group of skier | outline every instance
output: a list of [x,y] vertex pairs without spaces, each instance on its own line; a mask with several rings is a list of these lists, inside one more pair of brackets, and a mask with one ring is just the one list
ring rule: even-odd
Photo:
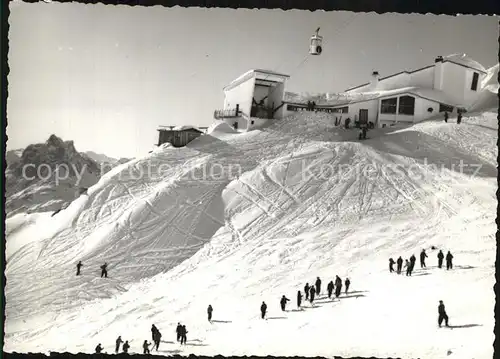
[[[394,272],[394,264],[398,265],[397,266],[396,273],[400,275],[403,268],[403,260],[401,256],[395,262],[392,257],[389,260],[389,269],[390,273]],[[406,276],[411,276],[412,272],[413,272],[416,261],[415,255],[412,255],[409,259],[405,259],[405,264],[404,268],[406,269]],[[453,256],[449,250],[446,256],[446,270],[452,269],[453,265],[452,260],[453,260]],[[426,268],[425,258],[428,258],[424,248],[420,254],[420,264],[421,268]],[[438,267],[442,269],[444,255],[441,249],[437,254],[438,262]]]
[[[309,300],[312,306],[314,301],[315,297],[321,293],[321,287],[322,281],[318,276],[313,286],[308,283],[304,286],[305,300]],[[328,298],[331,299],[334,292],[337,299],[340,295],[342,290],[342,279],[338,276],[336,276],[335,283],[332,281],[328,282],[327,288]],[[280,306],[282,311],[286,311],[286,305],[290,300],[284,294],[280,300]],[[267,304],[263,301],[260,308],[261,314],[261,318],[265,319],[267,312]],[[301,308],[303,296],[301,290],[298,290],[297,295],[297,308]],[[345,278],[345,294],[347,294],[349,289],[350,283],[349,278]]]
[[[101,278],[107,278],[107,268],[108,264],[106,263],[104,263],[101,267],[100,265],[101,273]],[[81,267],[83,267],[83,265],[81,261],[79,261],[76,266],[77,269],[76,274],[77,276],[81,275]]]

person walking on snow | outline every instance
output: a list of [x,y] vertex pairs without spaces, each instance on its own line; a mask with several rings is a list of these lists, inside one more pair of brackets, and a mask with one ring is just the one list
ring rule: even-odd
[[333,292],[334,286],[334,285],[333,281],[330,281],[327,286],[328,298],[330,299]]
[[410,276],[411,274],[411,264],[409,260],[407,259],[405,260],[405,264],[404,268],[406,268],[406,276]]
[[265,317],[267,309],[267,304],[263,301],[260,308],[261,312],[261,318],[264,319],[265,319]]
[[183,344],[185,345],[187,341],[187,334],[188,332],[184,324],[183,326],[182,324],[181,329],[181,344]]
[[119,349],[122,342],[123,344],[123,342],[120,335],[116,340],[115,353],[117,353],[118,355],[119,351]]
[[107,278],[107,263],[106,263],[100,267],[101,269],[101,278],[103,277]]
[[342,282],[341,278],[337,275],[336,277],[335,284],[335,296],[338,298],[340,296],[342,288]]
[[453,256],[449,250],[446,256],[446,268],[447,270],[452,269],[453,265],[452,262]]
[[304,288],[305,296],[305,300],[308,300],[309,299],[309,295],[310,289],[309,283],[306,283],[305,287]]
[[439,250],[438,255],[437,253],[438,263],[438,268],[442,268],[443,261],[444,257],[444,255],[442,251],[443,250]]
[[440,303],[438,307],[438,324],[440,328],[444,319],[446,328],[447,326],[448,328],[448,316],[445,310],[445,307],[442,300],[440,300],[439,303]]
[[416,257],[412,254],[412,256],[410,258],[410,276],[413,271],[416,261]]
[[153,349],[157,348],[156,349],[156,351],[158,351],[161,340],[162,335],[161,334],[159,330],[157,330],[154,335],[154,339],[153,340],[154,344]]
[[391,259],[390,257],[389,262],[389,267],[390,273],[394,272],[394,270],[393,266],[395,263],[395,262],[392,257]]
[[96,354],[100,354],[101,353],[103,349],[100,343],[96,346],[95,350]]
[[123,348],[123,353],[128,353],[128,348],[129,350],[130,346],[128,342],[128,339],[123,345],[122,350]]
[[312,306],[315,297],[316,291],[314,286],[311,286],[310,288],[309,299]]
[[350,284],[350,282],[349,278],[346,278],[345,281],[345,294],[347,295]]
[[280,303],[282,311],[285,311],[286,305],[286,303],[290,300],[284,296],[286,295],[283,295],[280,301]]
[[149,345],[150,347],[151,343],[148,343],[146,339],[143,344],[143,354],[150,354]]
[[397,273],[400,274],[401,274],[403,262],[403,260],[401,256],[399,256],[399,258],[397,260]]
[[297,293],[297,308],[299,309],[301,308],[302,296],[300,289]]
[[421,268],[426,268],[425,259],[426,258],[428,257],[425,251],[425,249],[423,249],[420,254],[420,262]]
[[211,324],[212,320],[212,317],[213,309],[211,305],[209,305],[207,309],[208,319],[208,320]]
[[81,273],[80,274],[81,268],[83,265],[81,261],[79,261],[77,265],[76,264],[77,270],[76,274],[78,277]]
[[317,293],[318,297],[321,291],[321,281],[319,277],[317,277],[317,279],[315,283],[316,289],[315,287],[316,291],[316,295]]
[[177,340],[178,343],[180,341],[181,337],[181,333],[182,327],[180,323],[179,322],[176,328]]
[[151,328],[152,338],[153,343],[155,340],[156,335],[159,331],[157,327],[153,324]]

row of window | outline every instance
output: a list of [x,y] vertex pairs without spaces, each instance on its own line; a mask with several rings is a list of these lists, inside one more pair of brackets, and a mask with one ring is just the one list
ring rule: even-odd
[[[348,106],[344,106],[346,107],[336,108],[314,108],[314,111],[322,112],[335,113],[348,113]],[[287,110],[290,111],[299,111],[306,110],[306,106],[300,106],[288,104],[287,106]]]
[[380,114],[394,114],[398,113],[404,115],[414,115],[415,109],[415,98],[411,96],[400,96],[399,99],[399,108],[396,112],[398,103],[397,102],[398,98],[394,98],[386,99],[381,101],[381,105]]

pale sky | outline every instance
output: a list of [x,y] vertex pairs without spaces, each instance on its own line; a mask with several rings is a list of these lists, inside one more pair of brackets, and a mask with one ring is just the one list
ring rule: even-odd
[[[22,148],[32,143],[45,142],[52,133],[66,140],[73,140],[78,151],[90,150],[117,158],[146,154],[158,140],[157,129],[159,125],[187,125],[208,126],[213,122],[213,111],[223,107],[223,87],[250,68],[261,68],[291,74],[286,90],[297,92],[339,92],[368,81],[372,71],[377,70],[383,76],[432,64],[436,56],[464,52],[488,68],[497,63],[498,49],[498,19],[486,16],[450,16],[301,11],[146,7],[69,3],[19,3],[10,4],[8,115],[8,149]],[[319,25],[324,39],[322,56],[310,56],[302,66],[298,66],[308,53],[309,39]]]

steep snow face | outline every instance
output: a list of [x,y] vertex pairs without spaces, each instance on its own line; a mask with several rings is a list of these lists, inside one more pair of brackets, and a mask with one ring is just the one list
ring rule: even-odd
[[[164,335],[159,354],[239,355],[384,356],[443,358],[450,350],[452,358],[491,358],[493,335],[493,295],[495,250],[496,166],[496,113],[483,113],[481,119],[464,118],[462,124],[428,121],[402,130],[378,129],[369,132],[369,140],[357,142],[357,131],[333,127],[333,116],[306,114],[277,121],[265,129],[239,134],[225,133],[223,137],[203,136],[181,149],[164,148],[110,170],[95,186],[59,214],[22,227],[8,237],[5,351],[92,351],[99,341],[111,353],[117,336],[133,341],[131,352],[139,352],[153,322]],[[336,275],[352,279],[352,293],[330,302],[322,293],[314,307],[307,303],[304,310],[280,312],[278,299],[285,293],[295,310],[295,293],[320,276],[324,287]],[[423,247],[428,250],[428,269],[418,269],[411,278],[387,273],[388,257],[417,255]],[[455,270],[437,270],[433,246],[454,253]],[[178,320],[188,325],[188,345],[182,348],[168,342]],[[454,329],[437,329],[437,301],[444,300]],[[269,307],[269,321],[259,319],[259,306],[264,299]],[[109,279],[99,279],[99,265],[109,262]],[[213,305],[215,323],[206,323],[206,306]],[[76,261],[84,261],[82,277],[74,276]],[[30,236],[32,241],[17,249],[13,244]],[[36,229],[44,229],[37,239]]]
[[72,141],[64,141],[53,134],[45,143],[31,145],[24,149],[20,158],[9,166],[6,172],[6,211],[9,216],[14,214],[28,211],[33,212],[53,211],[62,208],[80,194],[80,188],[88,188],[99,181],[100,173],[99,165],[86,156],[77,152]]
[[483,80],[481,84],[480,91],[477,99],[473,105],[468,109],[468,112],[475,114],[479,113],[485,109],[497,110],[499,105],[498,98],[499,84],[498,80],[498,76],[499,64],[496,65],[487,70],[487,74]]

